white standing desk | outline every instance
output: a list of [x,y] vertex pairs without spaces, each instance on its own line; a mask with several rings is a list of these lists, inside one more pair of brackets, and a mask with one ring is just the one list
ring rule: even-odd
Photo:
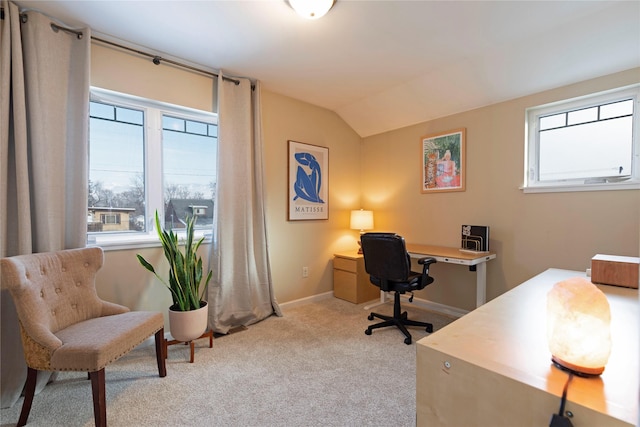
[[[407,243],[406,246],[407,251],[412,258],[433,257],[439,262],[468,266],[470,270],[476,272],[476,307],[483,305],[486,301],[486,264],[488,261],[496,258],[496,254],[492,252],[478,252],[462,251],[458,248],[418,244]],[[381,290],[380,303],[386,303],[385,293]],[[367,309],[379,304],[373,304],[364,308]]]
[[492,252],[476,252],[462,251],[457,248],[407,243],[406,246],[410,256],[417,258],[426,257],[433,257],[439,262],[469,266],[471,271],[476,271],[476,307],[483,305],[486,301],[486,263],[490,260],[496,258],[496,254]]

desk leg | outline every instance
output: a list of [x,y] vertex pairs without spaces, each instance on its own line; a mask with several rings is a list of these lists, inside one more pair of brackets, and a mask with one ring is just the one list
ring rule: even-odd
[[482,262],[476,265],[476,307],[483,305],[486,301],[486,262]]

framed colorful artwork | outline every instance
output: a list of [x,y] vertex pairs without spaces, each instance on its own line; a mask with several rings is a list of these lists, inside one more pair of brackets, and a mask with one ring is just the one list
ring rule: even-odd
[[465,138],[466,128],[461,128],[446,132],[424,136],[421,139],[422,161],[422,176],[421,193],[457,191],[465,191]]
[[329,151],[327,147],[317,146],[289,140],[288,153],[288,220],[323,220],[328,219],[328,184],[329,180],[328,167],[328,161]]

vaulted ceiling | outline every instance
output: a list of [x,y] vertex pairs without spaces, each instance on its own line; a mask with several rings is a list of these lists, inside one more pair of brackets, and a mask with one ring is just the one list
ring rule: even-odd
[[141,46],[154,53],[168,55],[230,74],[260,80],[263,88],[335,111],[362,137],[588,79],[640,66],[640,1],[404,1],[338,0],[326,16],[318,20],[306,20],[296,15],[284,0],[182,1],[22,0],[15,3],[42,11],[71,26],[90,26],[93,33]]

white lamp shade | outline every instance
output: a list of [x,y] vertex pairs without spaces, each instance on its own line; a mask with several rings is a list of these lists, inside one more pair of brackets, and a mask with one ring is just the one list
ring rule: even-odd
[[603,292],[585,278],[579,277],[556,283],[547,296],[547,334],[549,349],[552,355],[552,360],[557,364],[572,371],[589,375],[598,375],[602,373],[609,358],[611,346],[610,321],[611,317],[609,303]]
[[369,210],[364,210],[360,209],[351,211],[350,228],[363,231],[364,230],[370,230],[374,228],[373,212]]
[[335,0],[288,0],[291,7],[301,16],[308,19],[317,19],[323,16],[330,10],[333,5]]

